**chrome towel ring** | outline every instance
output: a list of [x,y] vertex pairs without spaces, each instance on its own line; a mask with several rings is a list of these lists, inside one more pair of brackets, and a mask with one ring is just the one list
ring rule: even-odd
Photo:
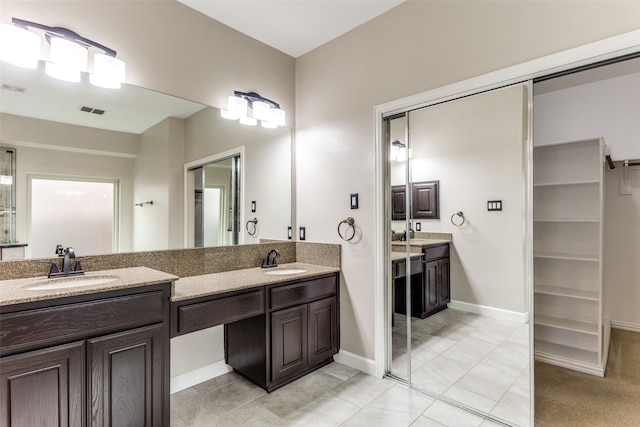
[[[355,221],[353,217],[349,217],[339,223],[338,228],[338,233],[341,239],[347,241],[351,241],[355,236],[356,232],[355,225]],[[341,226],[346,223],[346,227],[347,225],[344,237],[342,233],[342,228],[345,228]],[[349,228],[351,229],[351,236],[347,238],[348,234]]]
[[[451,220],[450,218],[452,224],[457,227],[461,227],[465,222],[465,218],[463,213],[462,211],[458,211],[451,216]],[[454,217],[458,217],[461,218],[461,221],[457,219],[458,220],[454,221]]]
[[257,225],[258,221],[257,218],[255,218],[251,220],[248,220],[245,226],[247,233],[251,236],[255,236],[255,235],[257,231]]

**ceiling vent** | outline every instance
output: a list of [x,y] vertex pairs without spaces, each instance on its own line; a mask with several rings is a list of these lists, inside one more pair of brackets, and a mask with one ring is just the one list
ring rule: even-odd
[[84,106],[83,105],[80,109],[80,111],[81,111],[98,115],[103,115],[105,112],[105,110]]

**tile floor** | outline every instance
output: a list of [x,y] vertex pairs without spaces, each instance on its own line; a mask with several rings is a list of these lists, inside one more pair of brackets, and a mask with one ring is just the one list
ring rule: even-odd
[[[454,310],[449,308],[425,319],[412,318],[412,353],[411,362],[412,384],[433,394],[441,395],[517,426],[527,426],[529,421],[529,325],[493,319],[485,316]],[[406,379],[407,367],[406,344],[406,316],[396,314],[393,332],[393,357],[392,372]]]
[[[171,395],[171,427],[230,426],[236,427],[265,426],[402,426],[423,427],[432,426],[496,426],[501,425],[410,388],[391,379],[379,379],[335,362],[269,394],[232,372]],[[511,426],[528,426],[529,390],[528,326],[449,309],[426,319],[412,319],[412,380],[415,385],[429,392],[439,394],[506,421]],[[404,316],[396,315],[393,337],[393,371],[399,376],[406,375],[406,325]]]
[[411,389],[391,379],[379,379],[338,363],[334,362],[314,372],[269,394],[233,372],[226,374],[177,393],[171,396],[171,427],[230,426],[234,427],[267,426],[313,426],[326,427],[335,426],[356,427],[386,426],[393,427],[480,426],[485,427],[501,425]]

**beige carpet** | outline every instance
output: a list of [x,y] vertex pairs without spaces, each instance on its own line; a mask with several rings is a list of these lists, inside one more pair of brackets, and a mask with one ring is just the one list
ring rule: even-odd
[[640,426],[640,333],[612,329],[609,351],[609,358],[604,378],[602,378],[539,362],[535,362],[535,427],[558,426],[593,426],[620,427],[627,426],[636,427]]

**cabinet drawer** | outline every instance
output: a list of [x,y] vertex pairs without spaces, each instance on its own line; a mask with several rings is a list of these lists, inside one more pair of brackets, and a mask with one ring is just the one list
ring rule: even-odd
[[262,288],[261,289],[234,295],[224,296],[210,300],[178,307],[175,313],[177,315],[176,330],[173,332],[178,335],[191,332],[256,316],[264,313],[264,292]]
[[[406,261],[397,261],[394,264],[393,278],[399,278],[406,277],[407,273],[406,265]],[[422,272],[422,258],[415,258],[411,260],[410,268],[411,270],[411,275],[418,274]]]
[[2,327],[0,332],[1,352],[3,356],[27,349],[34,349],[106,333],[163,321],[168,305],[164,291],[155,291],[146,293],[107,298],[98,300],[2,314],[0,320]]
[[284,308],[289,306],[296,305],[335,295],[337,291],[337,280],[335,275],[297,283],[293,284],[273,287],[269,288],[270,296],[270,309],[274,310]]
[[449,256],[449,247],[448,243],[443,245],[424,248],[425,259],[424,260],[425,262],[430,260],[442,258]]

